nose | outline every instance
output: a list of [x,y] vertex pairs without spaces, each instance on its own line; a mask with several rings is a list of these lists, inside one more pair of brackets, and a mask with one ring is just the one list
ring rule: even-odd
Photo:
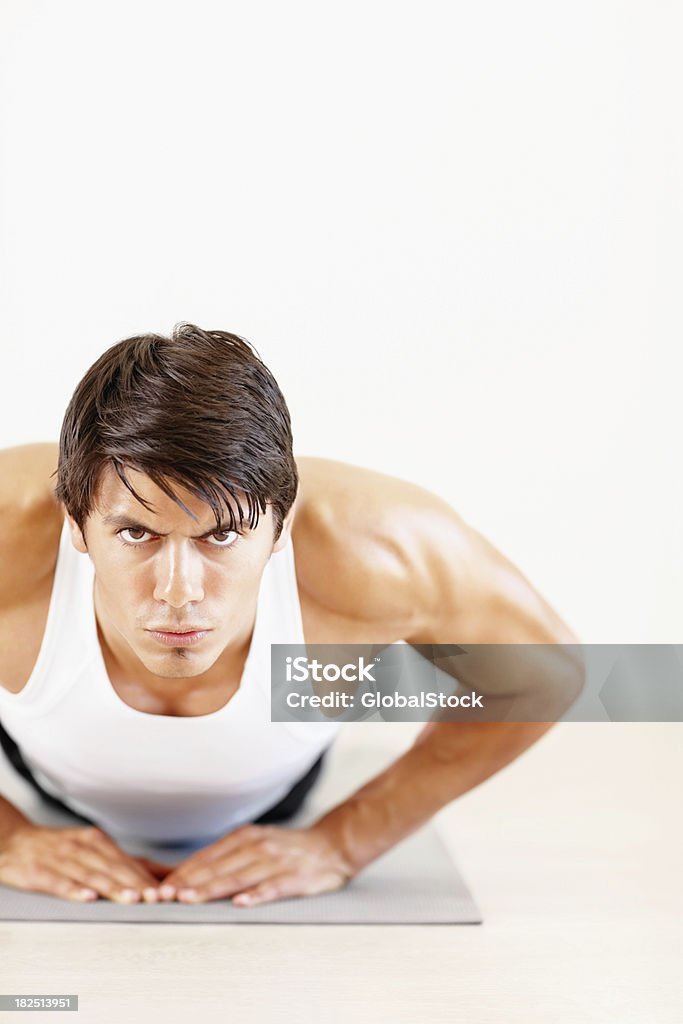
[[190,603],[198,603],[204,599],[203,572],[201,555],[192,548],[192,542],[172,542],[167,538],[167,542],[161,545],[155,560],[155,579],[154,600],[168,604],[174,608],[180,608]]

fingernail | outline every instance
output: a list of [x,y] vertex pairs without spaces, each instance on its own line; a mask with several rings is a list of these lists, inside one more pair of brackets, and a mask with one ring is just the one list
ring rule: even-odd
[[121,901],[127,903],[137,902],[139,898],[139,893],[134,890],[130,889],[124,889],[117,894],[117,898]]
[[160,896],[164,899],[174,899],[176,892],[175,887],[171,885],[162,885],[159,891]]
[[86,888],[78,891],[77,895],[78,899],[89,900],[96,898],[97,894],[94,890]]
[[190,888],[185,888],[178,891],[178,899],[183,900],[192,901],[197,898],[197,890]]
[[148,887],[143,890],[143,897],[146,902],[157,902],[157,892],[156,888]]

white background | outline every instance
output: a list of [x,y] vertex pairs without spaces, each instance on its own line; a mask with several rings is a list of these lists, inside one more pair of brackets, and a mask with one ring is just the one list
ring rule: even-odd
[[[683,142],[681,124],[683,9],[675,0],[547,0],[276,2],[184,0],[0,0],[0,446],[57,438],[65,406],[82,373],[111,343],[140,330],[167,331],[181,319],[249,337],[278,378],[292,411],[297,453],[335,457],[416,481],[442,495],[521,567],[586,643],[679,642],[683,566],[678,347],[682,334]],[[280,926],[233,929],[30,924],[0,929],[7,992],[81,992],[87,1021],[184,1020],[201,991],[201,1019],[306,1020],[402,1021],[463,1019],[476,1023],[569,1021],[673,1024],[680,1019],[680,815],[677,800],[682,725],[561,723],[514,763],[440,812],[440,821],[484,914],[483,928],[303,928],[292,938]],[[347,727],[344,741],[410,742],[401,723]],[[327,782],[349,780],[334,767]]]
[[334,457],[415,481],[442,495],[522,569],[585,642],[670,642],[681,640],[679,583],[683,578],[678,351],[683,317],[680,310],[683,148],[680,123],[681,8],[675,3],[580,0],[568,6],[539,2],[349,3],[116,2],[2,0],[0,50],[3,154],[0,178],[2,323],[0,446],[56,439],[65,406],[82,372],[114,341],[140,331],[167,332],[179,319],[240,333],[252,341],[277,378],[291,407],[297,453]]

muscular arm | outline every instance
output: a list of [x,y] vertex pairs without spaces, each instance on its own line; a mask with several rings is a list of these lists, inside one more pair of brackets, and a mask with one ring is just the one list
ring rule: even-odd
[[[356,872],[429,820],[437,811],[505,766],[543,735],[574,700],[583,686],[584,668],[575,636],[520,572],[485,539],[436,497],[414,517],[405,593],[412,596],[413,615],[410,633],[403,638],[416,646],[437,644],[516,645],[505,648],[504,663],[493,647],[467,648],[467,655],[456,660],[459,682],[485,696],[489,721],[429,721],[411,748],[387,769],[318,821],[315,827],[332,840]],[[497,703],[504,717],[514,700],[516,721],[493,721]],[[539,722],[541,709],[549,720]]]
[[[52,443],[37,443],[0,450],[0,561],[0,640],[4,640],[3,619],[16,606],[30,600],[43,579],[53,568],[56,555],[56,532],[59,527],[59,508],[53,496],[54,481],[49,478],[57,464],[58,446]],[[25,815],[4,798],[0,796],[0,847],[14,829],[29,822]],[[0,642],[0,687],[3,683],[7,653]]]
[[[0,450],[0,518],[2,522],[0,533],[0,611],[31,599],[36,589],[54,569],[62,518],[61,507],[54,497],[55,478],[50,476],[57,467],[58,449],[57,443],[34,443]],[[0,680],[3,668],[0,664]]]

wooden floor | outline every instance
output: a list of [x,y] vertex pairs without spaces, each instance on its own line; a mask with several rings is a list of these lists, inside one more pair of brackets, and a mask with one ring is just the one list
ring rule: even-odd
[[[683,724],[559,724],[513,764],[439,814],[437,820],[485,916],[483,926],[277,926],[109,925],[0,923],[0,992],[77,993],[81,1000],[78,1020],[94,1024],[129,1022],[343,1022],[503,1024],[679,1024],[683,1018],[683,839],[680,784],[683,777]],[[345,727],[320,790],[325,799],[339,786],[337,767],[354,763],[355,745],[373,743],[379,768],[405,749],[419,726],[365,723]],[[0,788],[10,798],[26,798],[24,787],[8,777],[4,762]],[[32,1013],[31,1021],[65,1019],[61,1014]]]

